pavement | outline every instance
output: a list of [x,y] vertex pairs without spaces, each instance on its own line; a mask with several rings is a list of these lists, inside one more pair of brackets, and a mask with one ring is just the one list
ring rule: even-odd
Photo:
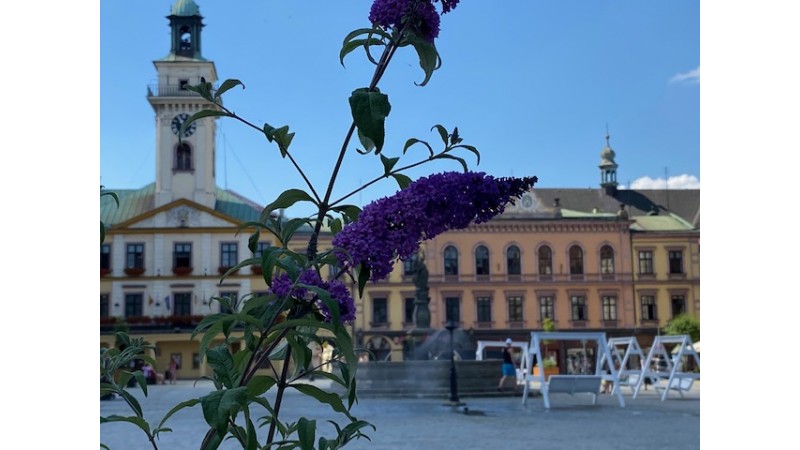
[[[665,400],[651,387],[634,398],[630,389],[622,388],[626,407],[620,407],[616,395],[600,394],[597,405],[592,405],[591,396],[583,394],[554,394],[550,396],[551,409],[545,409],[541,395],[529,396],[523,405],[521,396],[458,398],[465,405],[456,407],[447,405],[449,396],[441,398],[407,398],[361,397],[351,411],[353,415],[374,424],[378,430],[366,429],[371,441],[361,439],[347,444],[344,448],[351,450],[381,449],[404,450],[430,449],[453,450],[477,449],[526,450],[537,448],[552,450],[639,450],[643,449],[688,450],[700,448],[700,381],[695,381],[692,389],[681,396],[672,391]],[[139,389],[130,390],[141,403],[148,423],[157,423],[173,407],[183,401],[205,395],[213,390],[213,384],[204,380],[197,383],[180,379],[177,384],[149,386],[149,394],[146,398]],[[176,412],[166,423],[174,432],[162,434],[157,442],[160,450],[198,449],[207,428],[200,405]],[[317,420],[317,436],[332,437],[335,431],[328,419],[345,426],[346,418],[314,400],[290,389],[285,393],[281,414],[281,421],[295,420],[301,416]],[[152,448],[141,429],[129,423],[107,423],[100,426],[100,441],[112,450],[136,450]],[[131,415],[131,411],[121,399],[100,402],[100,416]],[[238,443],[231,441],[222,443],[221,449],[242,449]],[[312,383],[324,389],[329,387],[330,380],[318,380]],[[261,418],[264,410],[259,406],[252,416]],[[265,426],[259,432],[262,444],[268,430]],[[265,395],[270,401],[274,400],[275,392],[274,388]]]

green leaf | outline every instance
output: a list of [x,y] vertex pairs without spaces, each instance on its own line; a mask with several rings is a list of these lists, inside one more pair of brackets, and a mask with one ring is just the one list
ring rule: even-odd
[[236,79],[226,79],[215,92],[214,98],[217,99],[225,92],[230,89],[240,84],[244,90],[245,88],[244,84],[240,81]]
[[391,175],[393,176],[393,177],[397,182],[401,190],[406,188],[408,185],[412,183],[412,180],[407,176],[399,173]]
[[332,211],[342,213],[346,223],[355,222],[361,212],[361,208],[357,206],[353,205],[340,205],[332,208]]
[[126,422],[131,423],[137,426],[141,429],[147,434],[150,435],[150,428],[148,423],[141,417],[133,417],[135,416],[126,417],[115,415],[100,418],[100,423],[122,422]]
[[214,99],[211,93],[213,87],[212,83],[207,82],[205,78],[201,76],[201,83],[197,85],[191,86],[187,86],[187,90],[195,92],[201,95],[205,99],[211,102],[214,102]]
[[362,264],[360,264],[358,268],[358,282],[359,296],[362,296],[364,291],[365,286],[370,277],[370,269]]
[[371,92],[366,88],[355,89],[349,99],[352,116],[360,134],[369,139],[375,144],[376,154],[380,153],[384,144],[385,133],[384,126],[385,118],[389,115],[391,108],[387,95],[381,93],[377,88]]
[[431,130],[436,129],[440,135],[441,138],[445,146],[447,147],[449,138],[449,135],[446,129],[441,125],[438,124],[433,126]]
[[295,133],[293,132],[289,133],[289,126],[285,126],[280,128],[273,130],[272,134],[273,138],[277,143],[281,152],[282,157],[286,157],[288,153],[288,149]]
[[328,225],[331,231],[334,235],[338,234],[342,229],[343,228],[342,221],[341,219],[337,218],[329,220]]
[[399,160],[399,157],[389,158],[385,157],[384,155],[380,155],[381,161],[384,167],[384,175],[388,175]]
[[312,397],[323,403],[330,405],[334,411],[345,414],[348,418],[352,418],[352,417],[339,396],[335,394],[326,392],[315,386],[301,383],[288,385],[304,394]]
[[295,218],[290,220],[284,224],[280,238],[281,243],[285,246],[288,247],[289,244],[296,231],[303,226],[309,223],[309,220],[304,218]]
[[415,138],[411,138],[406,141],[406,143],[403,149],[403,154],[405,154],[408,148],[418,143],[420,143],[426,146],[431,156],[435,155],[434,154],[433,150],[429,144],[425,141],[420,140]]
[[450,159],[458,161],[462,166],[464,170],[464,172],[468,172],[468,167],[466,162],[463,158],[457,157],[447,154],[439,154],[433,159]]
[[367,154],[371,152],[375,149],[375,143],[371,139],[367,137],[359,130],[357,130],[357,135],[359,140],[364,147],[364,150],[356,149],[359,154]]
[[480,154],[477,149],[476,147],[469,145],[457,145],[451,148],[451,150],[458,148],[463,148],[475,154],[477,159],[477,160],[476,164],[480,165]]
[[191,399],[180,403],[172,408],[162,419],[157,428],[161,430],[163,426],[170,417],[177,412],[187,407],[191,407],[197,405],[201,401],[198,399]]
[[430,42],[417,36],[413,33],[409,33],[407,36],[410,44],[413,45],[419,57],[419,63],[425,74],[423,82],[418,84],[415,82],[418,86],[425,86],[431,78],[433,72],[441,66],[441,60],[433,42]]
[[374,38],[367,38],[365,39],[353,39],[349,41],[345,41],[339,55],[340,59],[340,63],[344,68],[344,59],[346,55],[350,53],[357,48],[363,46],[368,53],[370,46],[374,46],[385,45],[385,44],[382,40]]
[[277,209],[284,209],[289,207],[300,201],[306,201],[311,203],[318,207],[318,204],[309,194],[302,190],[298,189],[288,189],[280,194],[277,199],[265,207],[260,216],[260,221],[264,222],[268,219],[271,212]]
[[192,115],[186,120],[182,123],[180,131],[178,136],[184,136],[185,131],[191,123],[198,120],[202,118],[209,117],[230,116],[229,114],[223,111],[211,110],[202,110]]
[[235,382],[234,375],[234,360],[228,349],[227,345],[222,344],[209,349],[206,353],[206,357],[209,364],[212,368],[217,378],[222,382],[225,387],[232,388]]
[[228,428],[228,418],[232,418],[238,411],[246,406],[247,396],[247,387],[237,387],[239,388],[215,391],[206,396],[200,398],[202,406],[204,418],[209,425],[216,430],[219,436],[224,436]]
[[276,384],[276,380],[270,376],[260,375],[255,375],[247,384],[247,389],[248,397],[252,398],[260,396],[265,393],[273,386]]
[[260,230],[257,229],[249,238],[248,241],[248,247],[251,252],[255,254],[257,250],[258,243],[260,238]]
[[314,446],[316,426],[316,420],[309,420],[303,417],[298,420],[298,437],[301,450],[314,450]]

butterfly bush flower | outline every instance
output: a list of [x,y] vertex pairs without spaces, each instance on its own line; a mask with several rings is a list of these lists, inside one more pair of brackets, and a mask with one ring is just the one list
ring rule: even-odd
[[[355,318],[355,309],[354,302],[347,287],[340,280],[334,280],[327,282],[322,280],[316,270],[312,269],[307,269],[298,277],[298,282],[307,285],[319,287],[329,292],[330,296],[337,302],[339,308],[340,320],[344,323],[351,323]],[[311,299],[317,307],[321,314],[327,322],[331,321],[332,315],[328,307],[319,298],[316,294],[301,286],[296,286],[293,288],[294,283],[287,273],[282,273],[273,279],[270,291],[274,294],[280,297],[291,297],[299,299],[306,299],[310,291],[313,296]]]
[[[431,42],[438,36],[440,29],[440,19],[439,14],[433,4],[440,0],[393,0],[375,0],[370,10],[369,19],[373,24],[377,24],[385,29],[395,28],[399,29],[406,19],[413,31],[419,36]],[[449,12],[457,6],[459,0],[441,0],[442,6],[442,14]]]
[[383,198],[369,204],[363,210],[356,221],[346,226],[333,240],[333,245],[342,249],[339,258],[344,261],[349,260],[344,252],[349,253],[353,266],[363,264],[370,269],[372,281],[377,281],[386,277],[391,272],[395,258],[405,259],[416,251],[421,241],[430,239],[448,230],[465,228],[471,224],[485,222],[503,212],[506,204],[518,198],[538,181],[536,177],[514,178],[496,178],[481,172],[447,172],[420,178],[392,196]]

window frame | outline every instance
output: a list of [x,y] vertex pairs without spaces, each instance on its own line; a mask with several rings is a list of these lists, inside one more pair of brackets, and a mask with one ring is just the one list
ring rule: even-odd
[[111,270],[111,264],[112,260],[111,255],[111,244],[101,244],[100,255],[100,269]]
[[547,245],[541,245],[537,250],[538,272],[539,276],[552,276],[553,272],[553,253],[551,248]]
[[639,275],[654,275],[653,250],[647,249],[643,249],[641,250],[637,250],[638,267],[638,271]]
[[[645,293],[639,295],[640,301],[640,308],[641,320],[646,321],[657,321],[658,317],[657,298],[655,293]],[[649,299],[647,303],[645,303],[645,298]],[[648,310],[648,314],[644,313]]]
[[[454,323],[461,323],[460,304],[461,299],[460,296],[449,295],[444,297],[444,322],[447,323],[453,322]],[[452,317],[453,311],[455,311],[456,320],[453,320]]]
[[[229,241],[227,242],[220,242],[220,267],[227,268],[235,267],[238,262],[238,242],[233,242]],[[231,261],[231,257],[234,259]],[[230,249],[232,246],[232,250]]]
[[[192,242],[174,242],[173,245],[173,268],[193,268],[192,259]],[[180,259],[186,260],[187,264],[183,265],[179,264]],[[179,247],[183,247],[183,249],[179,250]],[[188,246],[188,252],[186,249]]]
[[187,142],[183,141],[175,145],[174,172],[190,172],[194,170],[193,162],[193,147]]
[[[371,324],[373,327],[380,326],[389,326],[389,313],[388,296],[376,296],[371,299]],[[382,314],[382,317],[378,317],[379,310]],[[382,305],[382,307],[378,309],[378,305]],[[382,318],[384,320],[377,320]]]
[[476,311],[476,318],[477,322],[484,323],[492,323],[492,295],[477,295],[475,299]]
[[[509,323],[514,322],[524,322],[524,294],[515,293],[513,294],[507,294],[506,296],[507,316]],[[517,301],[518,299],[518,304],[512,306],[512,300]],[[515,311],[518,312],[518,316],[513,314]]]
[[[543,323],[545,319],[549,318],[555,322],[555,294],[542,294],[538,296],[539,315],[540,317],[540,323]],[[549,310],[549,314],[545,313]]]
[[599,252],[600,258],[600,271],[601,275],[615,275],[615,253],[613,247],[610,245],[606,244],[601,247]]
[[684,253],[682,249],[676,249],[672,250],[668,250],[668,259],[669,275],[681,275],[685,274],[684,262],[683,253]]
[[145,243],[126,243],[126,264],[125,268],[130,269],[144,269],[144,261]]
[[[519,278],[521,275],[521,250],[519,246],[515,245],[510,245],[506,250],[506,273],[510,279],[512,277]],[[515,256],[510,255],[512,251],[516,252]]]
[[588,321],[588,308],[587,299],[586,295],[580,294],[570,294],[570,300],[571,320],[574,322],[584,322]]
[[455,277],[459,275],[458,266],[459,253],[457,248],[452,245],[448,245],[443,252],[444,275],[447,277]]
[[124,294],[124,317],[140,317],[144,315],[144,294],[140,292],[129,292]]
[[603,321],[617,321],[618,319],[617,296],[610,294],[601,295],[600,303],[601,301],[601,315]]
[[575,244],[570,247],[568,251],[569,263],[569,274],[572,276],[578,276],[582,277],[585,273],[584,262],[584,251],[579,245]]
[[[192,292],[181,291],[179,292],[172,292],[172,311],[173,315],[178,316],[192,316]],[[179,299],[180,301],[180,307],[181,311],[179,311]]]

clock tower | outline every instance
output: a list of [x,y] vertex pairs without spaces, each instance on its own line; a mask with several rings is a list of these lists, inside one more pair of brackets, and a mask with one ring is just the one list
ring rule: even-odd
[[215,141],[216,125],[215,118],[204,118],[194,122],[178,137],[183,121],[196,112],[208,108],[211,104],[186,87],[200,83],[202,78],[213,84],[218,80],[214,63],[203,58],[201,52],[201,33],[203,25],[198,5],[192,0],[175,0],[168,18],[171,31],[171,47],[168,55],[154,62],[157,72],[158,83],[148,87],[148,99],[155,113],[156,135],[156,179],[155,208],[182,198],[188,199],[212,209],[215,207]]

